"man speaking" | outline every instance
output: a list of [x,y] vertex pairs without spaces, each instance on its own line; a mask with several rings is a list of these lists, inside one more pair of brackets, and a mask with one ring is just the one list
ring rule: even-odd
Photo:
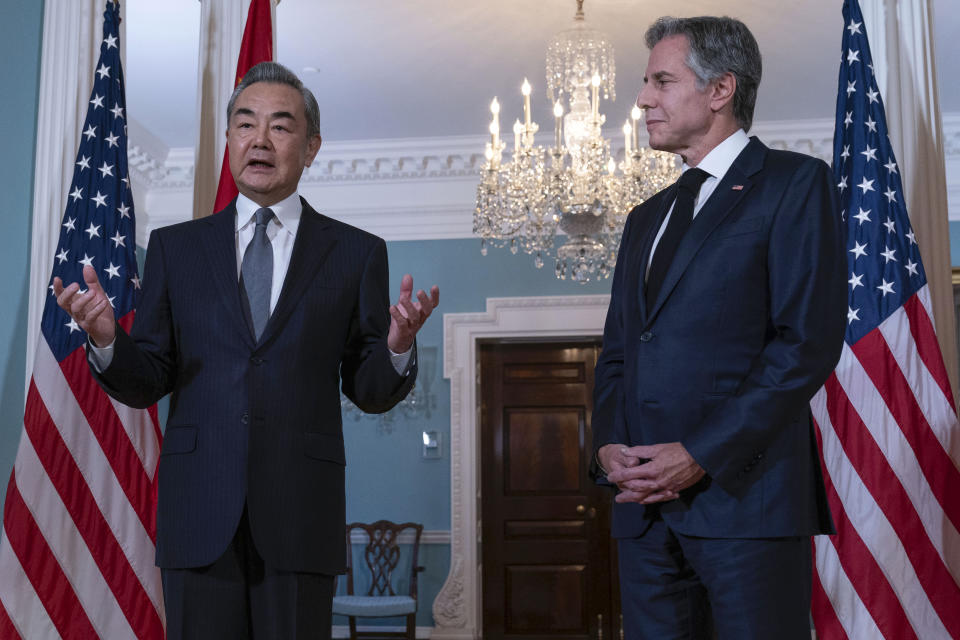
[[412,277],[403,276],[398,304],[390,306],[386,247],[382,239],[321,215],[297,194],[298,181],[321,147],[317,100],[292,72],[277,63],[255,65],[236,88],[227,107],[230,169],[241,195],[216,215],[153,231],[145,264],[142,298],[130,335],[119,328],[92,266],[84,267],[84,285],[53,282],[58,302],[90,336],[89,357],[96,380],[112,397],[129,406],[145,407],[172,393],[159,466],[156,560],[162,571],[168,638],[330,638],[334,576],[345,567],[344,455],[339,388],[360,408],[371,413],[389,410],[407,394],[416,376],[414,336],[440,300],[438,288],[412,296]]
[[846,301],[841,218],[828,165],[808,156],[770,149],[748,135],[761,74],[761,57],[755,39],[743,23],[730,18],[701,17],[685,19],[661,18],[645,33],[650,56],[637,104],[645,110],[650,147],[681,154],[685,166],[680,180],[631,211],[624,230],[596,375],[593,427],[598,472],[618,487],[611,530],[618,543],[625,638],[637,639],[810,640],[808,616],[811,585],[811,535],[832,532],[808,402],[838,362],[842,346]]

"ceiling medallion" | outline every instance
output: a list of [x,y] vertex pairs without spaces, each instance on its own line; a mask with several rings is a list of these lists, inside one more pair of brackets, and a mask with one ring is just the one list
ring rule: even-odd
[[[625,218],[632,208],[675,180],[680,171],[676,155],[652,150],[638,145],[638,126],[642,113],[635,105],[623,128],[625,152],[618,164],[600,130],[606,119],[599,109],[600,96],[607,100],[615,99],[615,52],[606,34],[586,27],[582,0],[578,0],[573,28],[557,34],[546,50],[546,81],[555,116],[553,147],[535,146],[534,139],[539,127],[530,117],[531,84],[525,79],[522,87],[524,118],[513,124],[514,142],[512,155],[505,162],[499,123],[500,104],[495,97],[490,105],[492,119],[473,220],[473,232],[482,238],[481,253],[486,256],[488,246],[507,247],[514,253],[521,249],[534,257],[535,267],[542,268],[544,257],[556,252],[556,277],[581,282],[605,278],[613,272]],[[563,97],[567,96],[568,108],[564,115]],[[565,236],[555,241],[558,230]]]

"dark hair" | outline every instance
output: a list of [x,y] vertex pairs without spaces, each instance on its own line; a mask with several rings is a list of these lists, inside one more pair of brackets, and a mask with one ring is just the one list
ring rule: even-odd
[[687,18],[661,17],[649,27],[645,35],[646,46],[651,49],[662,39],[677,35],[684,35],[690,45],[686,63],[697,77],[697,86],[702,89],[710,82],[729,72],[736,77],[736,87],[733,99],[733,112],[738,123],[746,132],[751,128],[758,89],[762,73],[762,59],[756,40],[745,24],[735,18],[702,16]]
[[233,112],[236,100],[241,92],[248,87],[256,83],[261,82],[284,84],[292,87],[299,91],[303,97],[307,122],[307,136],[311,137],[320,134],[319,106],[313,94],[300,80],[295,74],[286,67],[276,62],[267,61],[259,63],[250,69],[233,91],[227,106],[227,118],[229,122]]

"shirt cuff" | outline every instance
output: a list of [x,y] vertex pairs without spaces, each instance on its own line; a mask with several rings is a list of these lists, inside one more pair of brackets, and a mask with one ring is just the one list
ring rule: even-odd
[[97,373],[101,373],[110,366],[113,357],[115,340],[105,347],[97,347],[88,336],[88,343],[89,347],[88,354],[88,359]]
[[394,368],[399,375],[406,376],[409,372],[409,366],[414,347],[412,345],[411,348],[400,354],[393,352],[388,346],[391,362]]

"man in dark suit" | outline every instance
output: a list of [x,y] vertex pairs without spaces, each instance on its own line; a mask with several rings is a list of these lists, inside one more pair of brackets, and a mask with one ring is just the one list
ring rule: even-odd
[[416,376],[414,336],[438,303],[438,289],[412,297],[412,277],[403,277],[398,305],[390,306],[386,247],[382,239],[316,213],[297,193],[298,180],[321,146],[317,101],[292,72],[273,62],[252,68],[229,99],[227,136],[231,171],[241,194],[232,204],[213,216],[160,229],[151,234],[140,303],[130,335],[118,327],[92,267],[84,267],[85,293],[55,281],[57,300],[89,334],[91,367],[100,385],[119,402],[144,408],[171,392],[170,410],[160,459],[156,559],[162,569],[168,638],[329,638],[334,577],[345,567],[344,457],[339,388],[365,412],[386,412],[406,395]]
[[828,166],[802,154],[772,150],[748,135],[761,73],[760,50],[746,26],[733,18],[660,18],[645,34],[651,53],[637,104],[644,109],[651,147],[680,154],[685,163],[682,179],[634,209],[625,225],[597,369],[593,421],[597,474],[618,487],[611,526],[618,543],[625,638],[649,639],[810,639],[811,535],[832,532],[808,402],[839,360],[844,330],[845,292],[841,218]]

